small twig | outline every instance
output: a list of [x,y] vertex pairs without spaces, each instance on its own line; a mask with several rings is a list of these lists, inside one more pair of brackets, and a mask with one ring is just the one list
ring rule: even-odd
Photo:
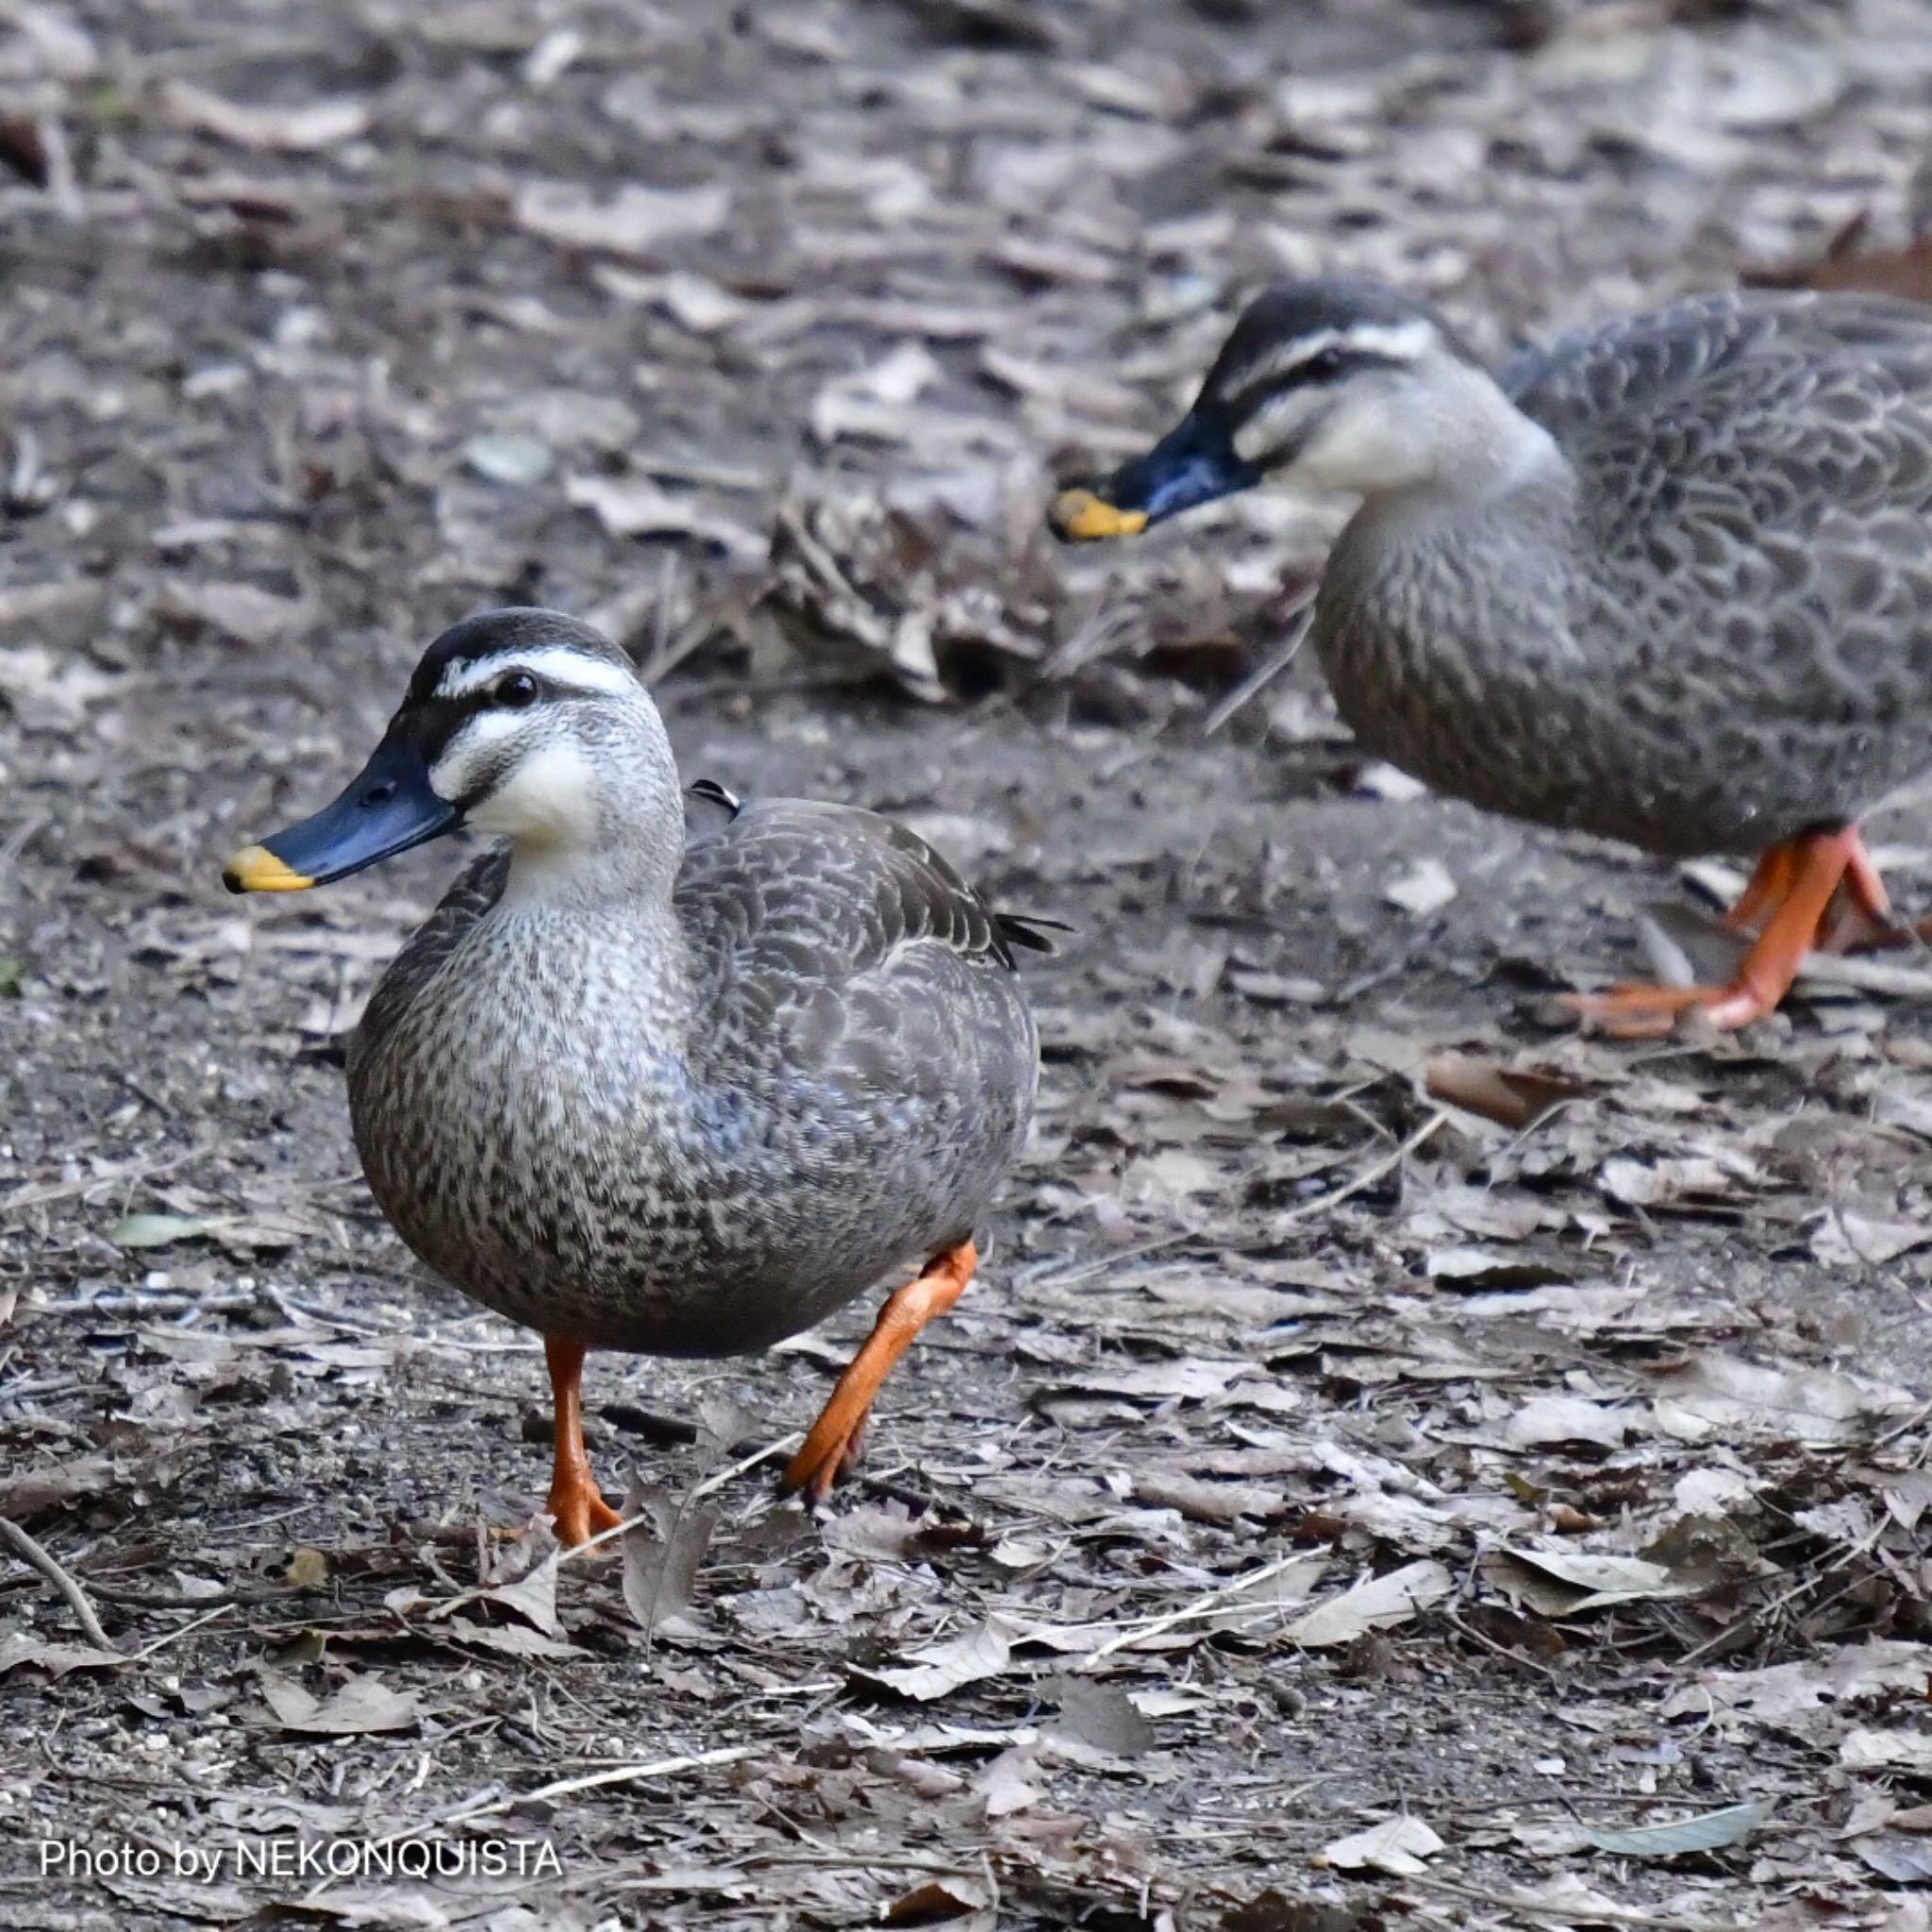
[[1419,1148],[1450,1120],[1450,1113],[1439,1110],[1384,1157],[1367,1167],[1340,1188],[1291,1210],[1276,1219],[1283,1221],[1298,1221],[1331,1208],[1373,1185]]
[[1642,1928],[1647,1932],[1743,1932],[1739,1921],[1665,1915],[1592,1901],[1586,1909],[1574,1899],[1538,1900],[1519,1893],[1468,1886],[1431,1875],[1409,1874],[1400,1882],[1467,1901],[1530,1917],[1618,1924]]
[[720,1489],[760,1463],[792,1449],[803,1441],[803,1431],[793,1431],[776,1441],[764,1446],[729,1467],[708,1477],[693,1487],[688,1500],[694,1500]]
[[[1220,1613],[1229,1607],[1224,1600],[1257,1586],[1307,1559],[1310,1552],[1301,1550],[1242,1574],[1138,1628],[1120,1631],[1071,1667],[1074,1674],[1089,1671],[1112,1654],[1145,1641],[1149,1638],[1183,1623]],[[1255,1605],[1256,1609],[1279,1607],[1272,1605]]]
[[1288,634],[1279,650],[1231,691],[1208,713],[1203,726],[1204,736],[1212,736],[1266,686],[1291,666],[1305,645],[1312,628],[1315,587],[1311,585],[1282,613],[1288,622]]
[[1869,1446],[1869,1453],[1885,1447],[1919,1427],[1932,1417],[1932,1402],[1918,1408],[1890,1429],[1875,1438]]
[[31,1536],[8,1518],[0,1517],[0,1539],[58,1591],[73,1613],[88,1641],[100,1650],[118,1653],[122,1648],[109,1638],[101,1624],[90,1600],[75,1578]]
[[1491,1638],[1463,1620],[1454,1609],[1444,1610],[1446,1620],[1458,1633],[1505,1660],[1538,1673],[1551,1683],[1558,1683],[1557,1674],[1550,1667]]
[[178,1641],[194,1631],[225,1615],[237,1607],[233,1602],[225,1602],[213,1607],[176,1629],[163,1635],[133,1653],[133,1661],[142,1661]]
[[531,1791],[478,1802],[391,1834],[375,1842],[372,1849],[508,1812],[520,1806],[541,1803],[592,1789],[676,1775],[685,1772],[740,1762],[758,1755],[767,1747],[750,1745],[720,1748],[638,1764],[632,1764],[546,1784]]

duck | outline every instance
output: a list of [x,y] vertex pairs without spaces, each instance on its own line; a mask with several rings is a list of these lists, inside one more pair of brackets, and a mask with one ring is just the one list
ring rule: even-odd
[[1932,308],[1874,294],[1754,291],[1707,293],[1584,328],[1492,370],[1432,304],[1374,278],[1330,275],[1278,282],[1245,307],[1176,426],[1104,480],[1060,491],[1048,522],[1069,542],[1128,537],[1200,506],[1255,487],[1355,499],[1326,561],[1312,611],[1312,643],[1342,717],[1367,749],[1441,791],[1541,826],[1592,834],[1667,858],[1728,858],[1751,868],[1727,921],[1748,941],[1731,978],[1696,986],[1624,985],[1569,999],[1575,1014],[1616,1034],[1667,1034],[1692,1012],[1724,1029],[1763,1019],[1782,1003],[1808,949],[1902,937],[1858,825],[1877,802],[1932,764]]
[[555,1424],[548,1509],[559,1542],[576,1546],[619,1526],[585,1454],[580,1381],[590,1350],[708,1358],[750,1354],[813,1326],[880,1283],[899,1280],[781,1478],[814,1507],[853,1462],[879,1384],[927,1323],[953,1306],[976,1271],[978,1229],[1030,1126],[1040,1065],[1036,1024],[1016,974],[1015,949],[1052,950],[1041,924],[1001,914],[910,828],[855,806],[704,791],[724,809],[708,831],[690,814],[662,718],[626,654],[590,625],[550,609],[501,608],[469,618],[435,638],[367,764],[330,805],[231,857],[223,876],[234,892],[289,892],[329,884],[463,827],[491,840],[379,977],[347,1047],[351,1131],[371,1194],[403,1242],[432,1273],[543,1340]]

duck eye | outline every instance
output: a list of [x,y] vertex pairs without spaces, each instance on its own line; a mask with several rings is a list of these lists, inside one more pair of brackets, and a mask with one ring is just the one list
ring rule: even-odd
[[1342,368],[1344,359],[1342,353],[1338,347],[1327,347],[1308,358],[1302,365],[1301,373],[1307,379],[1324,380],[1332,377]]
[[511,671],[497,679],[491,688],[491,699],[497,708],[514,709],[525,708],[535,702],[539,693],[538,680],[526,671]]

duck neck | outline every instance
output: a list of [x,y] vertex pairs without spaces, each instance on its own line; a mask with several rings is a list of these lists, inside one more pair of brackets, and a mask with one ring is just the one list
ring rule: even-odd
[[583,918],[610,911],[645,932],[673,931],[677,927],[672,898],[684,850],[681,819],[662,836],[614,837],[581,845],[527,834],[510,840],[510,868],[501,904],[506,910],[542,911]]
[[1434,458],[1408,488],[1391,492],[1391,497],[1487,504],[1526,488],[1542,487],[1568,474],[1568,462],[1549,432],[1523,413],[1485,371],[1459,365],[1441,387],[1421,399],[1413,430],[1418,442]]
[[520,839],[511,844],[509,874],[490,921],[520,964],[516,975],[529,990],[540,990],[550,1022],[565,1038],[582,1035],[623,1043],[622,1056],[635,1077],[645,1068],[665,1093],[680,1091],[689,1076],[688,1039],[697,1001],[690,941],[672,896],[683,843],[681,824],[675,839],[657,845],[620,840],[592,851],[559,853]]

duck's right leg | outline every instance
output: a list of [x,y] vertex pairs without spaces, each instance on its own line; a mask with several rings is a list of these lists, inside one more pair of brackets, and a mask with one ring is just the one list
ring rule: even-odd
[[616,1527],[624,1519],[607,1504],[590,1470],[582,1434],[580,1386],[586,1349],[581,1341],[547,1334],[543,1339],[553,1394],[553,1477],[547,1505],[558,1541],[571,1546],[580,1545],[596,1533]]

